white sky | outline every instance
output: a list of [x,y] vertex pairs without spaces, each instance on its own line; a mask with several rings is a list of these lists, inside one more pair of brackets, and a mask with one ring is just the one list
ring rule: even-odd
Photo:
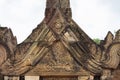
[[[120,0],[71,0],[71,5],[73,16],[73,18],[80,27],[92,38],[98,38],[103,39],[106,35],[108,31],[112,31],[112,33],[113,33],[119,29],[120,29],[120,8],[119,3],[120,5]],[[0,22],[1,26],[3,26],[11,28],[15,36],[17,36],[18,41],[19,43],[21,42],[29,36],[33,29],[37,27],[37,25],[41,22],[44,17],[44,13],[46,0],[0,0]]]

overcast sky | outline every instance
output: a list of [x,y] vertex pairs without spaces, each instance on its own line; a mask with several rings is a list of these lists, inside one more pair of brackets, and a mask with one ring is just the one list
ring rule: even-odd
[[[103,39],[106,35],[108,31],[111,31],[113,33],[119,29],[120,29],[120,0],[71,0],[71,5],[73,16],[73,18],[80,27],[92,38],[98,38]],[[0,22],[1,26],[3,26],[11,28],[15,36],[17,36],[17,38],[19,43],[21,42],[29,36],[33,29],[41,22],[44,17],[44,13],[46,0],[0,0]]]

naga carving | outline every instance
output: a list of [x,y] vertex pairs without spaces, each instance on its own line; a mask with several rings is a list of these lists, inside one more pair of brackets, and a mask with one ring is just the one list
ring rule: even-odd
[[[80,70],[84,70],[92,75],[100,75],[102,80],[110,79],[111,74],[111,70],[115,69],[119,66],[120,60],[120,30],[117,31],[115,36],[115,38],[111,32],[108,32],[108,34],[105,39],[106,40],[101,40],[101,42],[99,45],[94,42],[75,22],[72,18],[70,5],[70,1],[68,0],[47,0],[45,15],[45,17],[43,21],[35,28],[28,38],[21,43],[22,44],[17,44],[17,42],[16,37],[14,37],[11,30],[5,27],[0,27],[0,74],[5,75],[24,75],[29,74],[34,75],[36,72],[37,76],[42,74],[42,72],[46,72],[46,73],[50,71],[53,72],[62,72],[72,73],[76,72],[80,73]],[[41,69],[41,65],[42,67],[44,69]]]

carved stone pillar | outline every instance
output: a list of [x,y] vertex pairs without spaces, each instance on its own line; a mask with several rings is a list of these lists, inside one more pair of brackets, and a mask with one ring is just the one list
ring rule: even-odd
[[40,80],[39,77],[40,76],[25,76],[25,80]]
[[8,80],[10,78],[8,76],[4,76],[4,80]]
[[16,77],[12,76],[4,76],[4,80],[19,80],[19,77],[18,77],[14,76]]

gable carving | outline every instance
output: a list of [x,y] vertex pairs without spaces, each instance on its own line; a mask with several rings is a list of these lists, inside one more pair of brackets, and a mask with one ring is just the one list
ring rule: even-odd
[[17,40],[15,36],[13,35],[11,30],[6,27],[0,27],[0,74],[5,75],[49,75],[53,73],[52,75],[60,75],[64,73],[64,75],[71,75],[75,74],[77,75],[81,75],[85,74],[88,75],[92,74],[93,75],[97,75],[101,76],[101,80],[105,76],[106,79],[110,79],[112,74],[112,70],[118,69],[116,68],[119,67],[120,59],[120,30],[117,31],[115,36],[110,32],[109,31],[105,39],[101,41],[99,45],[94,42],[75,22],[76,21],[72,20],[71,11],[70,7],[69,0],[51,0],[47,0],[46,10],[45,14],[45,18],[43,20],[32,32],[21,44],[17,44]]

